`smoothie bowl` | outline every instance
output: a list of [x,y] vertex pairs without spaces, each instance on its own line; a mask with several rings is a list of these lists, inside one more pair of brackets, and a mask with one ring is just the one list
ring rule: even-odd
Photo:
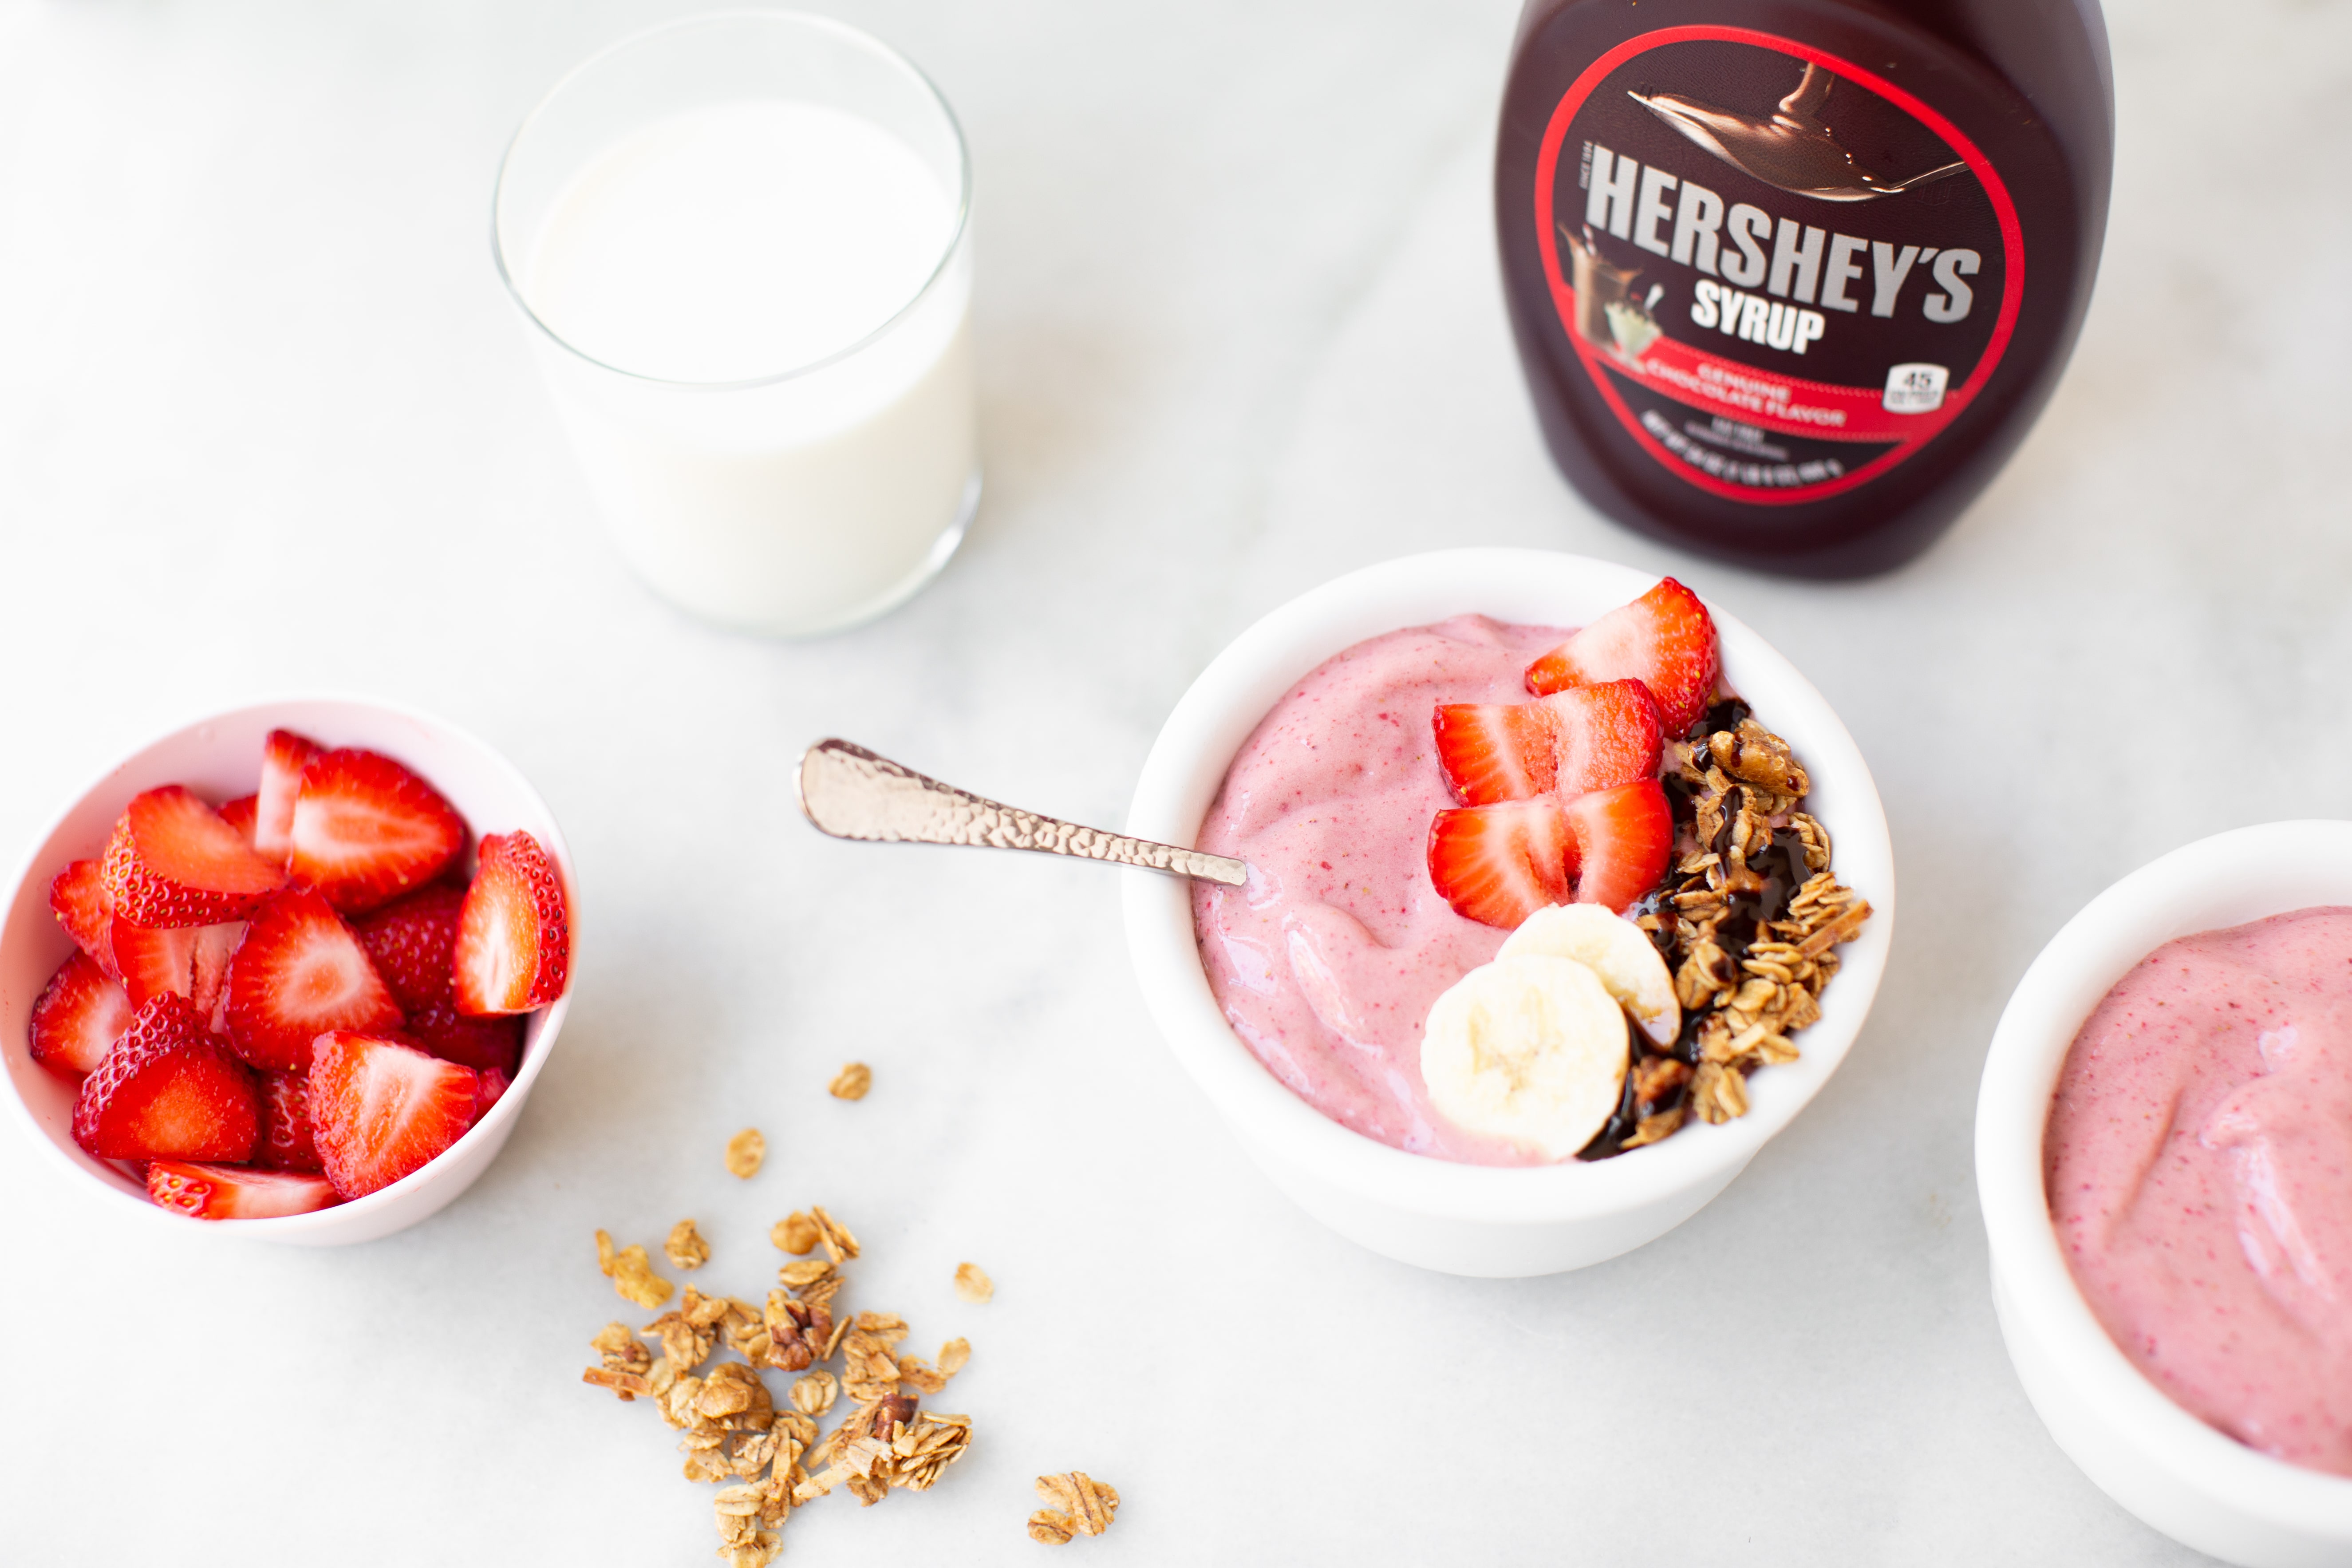
[[[1818,692],[1751,631],[1715,612],[1706,689],[1663,692],[1650,720],[1671,751],[1693,710],[1729,729],[1747,707],[1802,765],[1795,793],[1858,918],[1835,932],[1834,979],[1805,1001],[1801,1049],[1780,1049],[1745,1079],[1670,1066],[1673,1032],[1605,959],[1581,949],[1624,1011],[1614,1076],[1597,1101],[1572,1072],[1549,1084],[1546,1064],[1501,1097],[1463,1076],[1462,1017],[1556,1016],[1581,1005],[1559,958],[1515,952],[1551,921],[1594,934],[1549,907],[1580,896],[1625,909],[1624,844],[1648,842],[1665,864],[1657,782],[1574,795],[1550,777],[1483,782],[1466,777],[1423,690],[1436,689],[1456,721],[1507,728],[1542,680],[1518,690],[1521,670],[1566,637],[1670,586],[1633,569],[1554,552],[1477,548],[1406,558],[1353,573],[1276,609],[1223,651],[1179,701],[1148,758],[1127,826],[1137,836],[1254,858],[1252,886],[1224,893],[1131,871],[1124,892],[1130,951],[1147,1003],[1170,1046],[1276,1185],[1332,1229],[1381,1254],[1449,1273],[1504,1277],[1559,1272],[1598,1262],[1650,1241],[1705,1205],[1821,1089],[1859,1033],[1883,972],[1895,912],[1891,847],[1876,792],[1858,751]],[[1411,658],[1433,658],[1462,679],[1332,717],[1337,730],[1299,775],[1249,779],[1273,732],[1296,719],[1312,727],[1331,669],[1400,644]],[[1359,840],[1347,826],[1282,842],[1314,815],[1317,791],[1350,791],[1366,777],[1392,779],[1394,788],[1355,802],[1391,848],[1339,860]],[[1567,876],[1515,876],[1512,855],[1486,855],[1499,836],[1512,847],[1564,843]],[[1671,1113],[1642,1116],[1635,1087],[1653,1068],[1675,1086]],[[1750,853],[1778,849],[1798,881],[1808,874],[1791,817]],[[1539,1128],[1513,1120],[1533,1092],[1550,1111],[1584,1099],[1583,1112]],[[1254,912],[1284,879],[1293,906],[1276,929],[1253,931]],[[1498,981],[1533,987],[1522,997],[1487,994]],[[1633,910],[1675,923],[1654,898]],[[1360,742],[1388,759],[1368,767]],[[1783,887],[1775,910],[1798,912]],[[1259,977],[1248,959],[1274,954]],[[1305,843],[1326,859],[1296,860]]]
[[2105,890],[2054,936],[2020,982],[1998,1025],[1979,1090],[1975,1150],[1997,1317],[2021,1384],[2057,1444],[2109,1496],[2158,1531],[2224,1561],[2262,1568],[2352,1563],[2352,822],[2284,822],[2224,833],[2168,854]]
[[0,929],[0,1040],[12,1100],[28,1131],[67,1173],[121,1213],[193,1233],[317,1246],[369,1240],[417,1223],[452,1201],[485,1172],[510,1134],[565,1017],[576,917],[576,889],[564,840],[546,804],[513,767],[480,742],[438,719],[382,703],[323,699],[263,702],[178,728],[111,768],[27,849]]

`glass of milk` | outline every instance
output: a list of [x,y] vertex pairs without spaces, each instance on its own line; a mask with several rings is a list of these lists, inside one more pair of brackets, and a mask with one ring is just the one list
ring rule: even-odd
[[976,508],[981,487],[970,329],[970,165],[960,126],[938,90],[904,58],[860,30],[815,16],[772,11],[692,18],[625,39],[575,69],[527,117],[501,163],[495,201],[495,253],[611,538],[634,571],[667,599],[709,620],[757,633],[810,637],[882,615],[918,591],[952,555]]

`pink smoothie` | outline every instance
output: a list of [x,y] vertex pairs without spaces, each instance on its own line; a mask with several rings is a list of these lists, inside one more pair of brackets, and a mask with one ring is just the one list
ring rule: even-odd
[[1274,1074],[1318,1110],[1362,1134],[1411,1152],[1489,1165],[1533,1163],[1515,1145],[1463,1133],[1433,1111],[1418,1068],[1423,1025],[1431,1005],[1465,973],[1493,959],[1507,932],[1458,916],[1430,883],[1424,857],[1435,813],[1457,805],[1433,753],[1432,717],[1437,703],[1528,701],[1523,669],[1570,631],[1465,616],[1354,645],[1309,673],[1272,709],[1237,754],[1202,828],[1198,847],[1246,859],[1254,874],[1243,889],[1194,882],[1195,929],[1211,985],[1233,1027]]
[[2168,942],[2111,989],[2076,1037],[2063,1069],[2045,1136],[2046,1191],[2061,1243],[2080,1288],[2114,1341],[2173,1401],[2247,1445],[2297,1465],[2352,1477],[2352,908],[2314,908]]

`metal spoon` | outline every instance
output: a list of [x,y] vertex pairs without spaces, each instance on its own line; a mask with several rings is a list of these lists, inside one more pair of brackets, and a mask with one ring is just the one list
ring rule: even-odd
[[799,762],[794,784],[803,813],[819,830],[835,837],[864,841],[923,843],[1032,850],[1116,863],[1237,886],[1244,884],[1249,869],[1244,861],[1109,833],[1061,821],[980,797],[923,775],[852,742],[831,737],[809,746]]

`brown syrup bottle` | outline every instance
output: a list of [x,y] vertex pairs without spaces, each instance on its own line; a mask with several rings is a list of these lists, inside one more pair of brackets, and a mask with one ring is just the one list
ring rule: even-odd
[[1496,151],[1496,213],[1507,298],[1522,365],[1551,455],[1585,499],[1620,522],[1673,542],[1755,567],[1811,576],[1859,576],[1897,566],[1928,546],[2001,468],[2041,411],[2069,356],[2089,300],[2105,227],[2112,168],[2113,95],[2104,23],[2095,0],[1528,0],[1513,52]]

